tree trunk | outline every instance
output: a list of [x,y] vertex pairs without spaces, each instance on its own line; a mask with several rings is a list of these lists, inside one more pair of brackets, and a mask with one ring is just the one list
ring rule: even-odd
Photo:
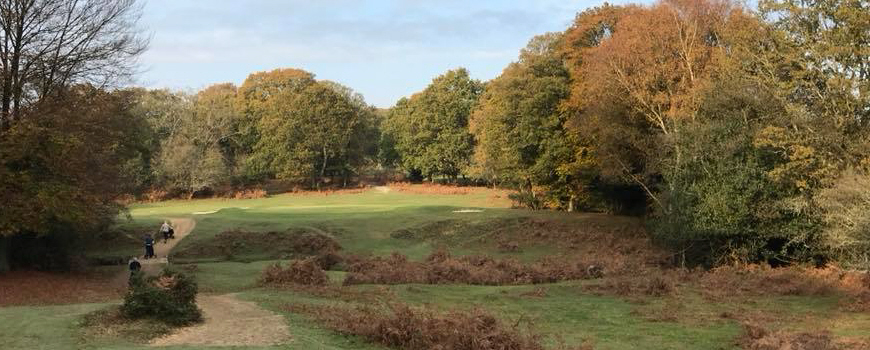
[[322,181],[325,175],[325,171],[327,164],[327,151],[326,146],[323,146],[322,151],[323,158],[322,163],[320,174],[318,181],[318,189],[320,188],[320,184]]
[[9,257],[8,244],[9,238],[0,236],[0,273],[2,273],[10,270]]

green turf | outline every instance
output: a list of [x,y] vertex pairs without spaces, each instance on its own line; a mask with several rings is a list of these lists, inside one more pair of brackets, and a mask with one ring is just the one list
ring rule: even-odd
[[66,350],[74,348],[79,342],[79,333],[78,326],[82,316],[107,305],[103,304],[77,304],[75,305],[48,306],[14,307],[0,308],[0,348],[7,349],[17,349]]

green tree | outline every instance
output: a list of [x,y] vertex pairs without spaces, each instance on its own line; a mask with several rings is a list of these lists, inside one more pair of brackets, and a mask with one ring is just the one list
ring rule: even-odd
[[[254,147],[259,141],[259,127],[260,121],[267,113],[274,113],[270,108],[274,107],[273,100],[279,95],[285,95],[300,92],[308,86],[315,83],[314,74],[299,69],[288,68],[250,74],[238,89],[237,94],[237,107],[240,113],[240,119],[237,127],[239,152],[246,154],[252,154]],[[250,168],[247,173],[254,177],[261,177],[268,174],[258,173],[257,168]]]
[[354,102],[328,84],[316,82],[306,86],[299,91],[287,89],[264,101],[264,113],[259,123],[260,138],[254,149],[252,160],[259,168],[275,174],[279,178],[302,180],[308,179],[313,187],[320,187],[330,165],[347,161],[349,146],[362,116]]
[[157,177],[161,180],[164,187],[173,191],[190,194],[214,189],[216,186],[227,183],[235,168],[239,148],[235,138],[238,134],[239,113],[235,105],[236,87],[231,84],[215,84],[192,96],[180,93],[166,95],[162,93],[169,110],[152,110],[157,129],[167,131],[161,134],[159,151],[155,160]]
[[409,171],[418,171],[430,179],[434,176],[444,175],[454,180],[468,168],[473,150],[473,138],[468,129],[468,123],[471,112],[475,106],[484,86],[481,82],[470,78],[467,69],[460,68],[448,72],[434,79],[427,88],[408,99],[402,99],[391,109],[389,118],[390,128],[395,144],[395,148],[401,157],[403,167]]
[[471,117],[470,129],[476,140],[473,174],[495,183],[521,189],[534,198],[543,190],[557,206],[572,210],[582,188],[583,171],[574,171],[575,156],[580,147],[566,129],[568,115],[561,110],[560,106],[570,93],[570,76],[560,51],[562,35],[557,32],[534,37],[521,52],[518,61],[510,64],[500,76],[487,83],[486,89]]

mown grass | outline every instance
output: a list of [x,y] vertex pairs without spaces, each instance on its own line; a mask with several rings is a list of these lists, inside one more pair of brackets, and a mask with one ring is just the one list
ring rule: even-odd
[[17,349],[66,350],[75,348],[79,341],[79,324],[83,316],[88,313],[106,307],[106,304],[76,304],[72,305],[8,307],[0,308],[0,346],[4,349]]
[[[383,193],[371,191],[366,193],[325,195],[319,194],[296,195],[290,194],[258,199],[232,200],[215,199],[186,201],[182,200],[131,206],[130,212],[135,222],[159,222],[165,218],[178,217],[191,217],[197,221],[196,234],[182,241],[176,249],[179,251],[213,237],[222,232],[233,229],[242,229],[250,231],[283,231],[289,228],[313,228],[334,236],[347,252],[383,255],[397,250],[418,259],[433,250],[431,242],[402,240],[390,238],[390,233],[399,229],[438,220],[457,219],[480,220],[515,215],[521,211],[506,209],[509,203],[502,198],[495,198],[492,193],[484,191],[465,195],[435,195],[429,196],[397,192]],[[467,208],[483,208],[483,213],[454,213],[453,211]],[[221,257],[186,259],[186,262],[213,261]],[[243,261],[246,257],[235,257]]]

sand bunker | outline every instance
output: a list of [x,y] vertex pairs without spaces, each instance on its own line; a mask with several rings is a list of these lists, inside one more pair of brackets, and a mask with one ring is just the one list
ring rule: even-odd
[[222,208],[210,211],[203,211],[190,213],[193,215],[204,215],[217,213],[218,211],[226,209],[233,209],[246,210],[251,208],[249,207],[225,207],[227,208]]
[[456,210],[452,212],[454,213],[476,213],[483,212],[483,210],[477,209],[462,209],[460,210]]

